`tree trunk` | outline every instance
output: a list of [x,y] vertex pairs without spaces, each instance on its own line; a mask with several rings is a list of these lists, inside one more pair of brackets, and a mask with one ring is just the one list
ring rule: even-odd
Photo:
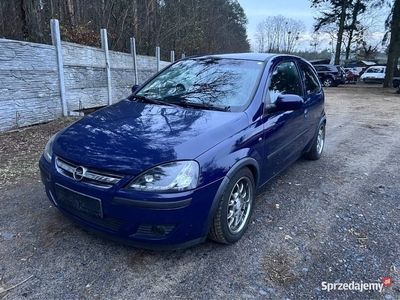
[[352,21],[348,29],[348,41],[346,47],[346,60],[350,59],[349,58],[350,53],[351,49],[351,45],[353,42],[354,33],[357,29],[357,19],[360,13],[364,12],[365,11],[362,7],[362,5],[361,0],[357,0],[354,6],[352,14]]
[[348,41],[346,47],[346,52],[345,56],[346,55],[345,59],[348,60],[350,55],[352,41],[353,35],[353,31],[352,29],[349,33],[349,36]]
[[391,26],[391,38],[390,40],[388,58],[386,72],[383,87],[388,88],[392,87],[393,83],[394,71],[397,70],[398,59],[400,55],[400,0],[395,0],[393,11]]
[[28,37],[29,36],[28,27],[28,23],[27,16],[28,18],[26,11],[26,5],[25,0],[21,0],[21,6],[20,4],[21,10],[20,10],[22,25],[22,35],[24,39]]
[[341,47],[343,36],[344,28],[346,16],[347,0],[342,0],[341,14],[339,26],[338,36],[337,40],[335,56],[335,60],[334,64],[336,65],[340,65]]
[[133,36],[137,38],[138,34],[138,13],[137,0],[133,0],[132,2],[133,8],[133,28],[134,28],[133,32]]
[[70,26],[74,26],[75,24],[75,16],[73,0],[66,0],[66,6],[67,16],[70,22]]

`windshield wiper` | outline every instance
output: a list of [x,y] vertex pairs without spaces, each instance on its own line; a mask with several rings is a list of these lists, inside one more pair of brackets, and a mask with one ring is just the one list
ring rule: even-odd
[[230,107],[229,106],[223,107],[214,106],[210,104],[197,103],[193,102],[188,102],[182,101],[178,103],[177,104],[184,107],[189,107],[205,109],[209,110],[224,111],[229,111],[230,109]]
[[145,102],[162,105],[175,106],[189,107],[194,108],[198,108],[210,110],[223,111],[229,111],[230,107],[229,106],[223,107],[214,106],[210,104],[206,104],[193,102],[188,102],[181,99],[183,98],[177,95],[164,97],[169,101],[165,101],[156,99],[148,98],[144,96],[136,95],[133,96],[133,97],[142,101]]
[[177,106],[176,104],[156,99],[148,98],[144,96],[136,95],[133,96],[133,97],[142,101],[143,102],[145,102],[155,104],[162,105],[173,106]]
[[163,98],[166,102],[175,104],[176,105],[184,107],[198,108],[203,109],[221,111],[228,111],[230,110],[230,106],[223,107],[215,106],[211,104],[208,104],[196,102],[190,102],[185,99],[186,94],[179,94],[177,95],[170,95]]

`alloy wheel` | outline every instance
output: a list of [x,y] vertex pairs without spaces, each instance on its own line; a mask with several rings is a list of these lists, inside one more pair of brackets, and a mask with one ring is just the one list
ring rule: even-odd
[[227,216],[227,220],[228,228],[231,234],[235,234],[241,231],[245,225],[248,218],[250,214],[251,208],[251,198],[253,194],[252,191],[252,185],[250,181],[247,177],[241,177],[237,182],[233,188],[231,192],[229,200],[227,209],[228,211]]

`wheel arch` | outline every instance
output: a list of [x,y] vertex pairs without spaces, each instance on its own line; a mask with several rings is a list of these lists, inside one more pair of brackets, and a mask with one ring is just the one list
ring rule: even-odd
[[258,186],[259,179],[260,173],[259,166],[257,162],[254,158],[248,157],[247,157],[240,160],[230,168],[226,175],[227,177],[231,178],[234,173],[243,168],[246,167],[251,171],[255,184],[255,188],[259,187]]
[[214,219],[217,208],[219,204],[221,198],[225,190],[225,189],[233,175],[239,170],[243,168],[248,168],[252,174],[255,185],[255,191],[257,191],[260,178],[260,171],[259,166],[257,162],[254,158],[250,157],[246,157],[239,160],[232,166],[224,177],[214,197],[212,204],[206,223],[202,236],[207,237]]
[[327,118],[326,119],[326,114],[324,113],[319,122],[316,130],[313,137],[307,146],[304,151],[304,153],[310,151],[311,148],[314,142],[318,135],[318,131],[321,124],[325,124],[323,125],[326,126]]

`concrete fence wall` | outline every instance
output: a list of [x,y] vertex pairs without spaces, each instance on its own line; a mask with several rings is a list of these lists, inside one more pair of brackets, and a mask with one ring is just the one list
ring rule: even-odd
[[61,115],[61,105],[57,63],[56,62],[56,54],[52,46],[0,39],[0,131],[3,131],[33,124],[45,122],[55,119]]
[[[104,51],[99,48],[89,47],[70,43],[62,42],[63,67],[64,71],[66,96],[67,107],[68,111],[74,111],[80,109],[106,105],[108,104],[107,93],[107,76],[105,66],[105,58]],[[132,54],[110,51],[110,63],[112,94],[113,102],[120,100],[128,95],[135,82],[135,78]],[[138,76],[138,82],[142,83],[157,71],[157,62],[156,57],[139,56],[137,56]],[[168,66],[169,62],[160,62],[162,67]]]
[[[62,74],[64,80],[60,80],[56,46],[0,39],[0,132],[26,126],[51,121],[63,115],[63,101],[65,102],[68,115],[74,114],[77,110],[103,106],[109,104],[108,93],[111,92],[111,102],[115,103],[130,94],[131,88],[135,82],[134,57],[136,57],[136,65],[139,84],[143,82],[157,71],[158,63],[157,58],[110,51],[109,56],[109,78],[107,72],[105,49],[85,46],[61,41],[62,63]],[[159,61],[159,68],[167,66],[169,62]],[[63,87],[65,94],[63,99],[61,93]],[[108,83],[109,79],[111,83],[111,89]]]

